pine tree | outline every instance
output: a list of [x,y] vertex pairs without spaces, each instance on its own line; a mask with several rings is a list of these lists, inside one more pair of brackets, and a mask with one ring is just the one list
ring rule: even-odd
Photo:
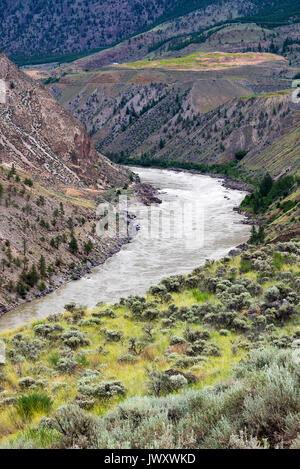
[[41,278],[45,278],[46,274],[46,264],[45,259],[43,255],[41,255],[39,262],[39,269],[41,277]]
[[78,252],[78,244],[76,239],[74,235],[73,233],[70,241],[69,244],[69,250],[74,254]]
[[255,226],[253,225],[251,229],[251,235],[249,241],[250,244],[255,244],[257,240],[257,232]]
[[265,239],[265,236],[264,227],[261,225],[259,228],[257,235],[257,239],[259,243],[263,243]]
[[26,292],[27,293],[26,287],[23,281],[21,280],[19,280],[18,284],[17,282],[16,290],[19,295],[23,298],[27,297],[26,296]]
[[84,248],[87,255],[88,254],[93,250],[93,244],[90,239],[88,242],[84,244]]
[[264,197],[269,193],[273,185],[273,180],[271,176],[267,173],[261,182],[260,187],[260,194]]
[[37,282],[38,282],[39,278],[37,270],[35,264],[33,264],[29,272],[26,277],[26,280],[29,286],[34,287]]

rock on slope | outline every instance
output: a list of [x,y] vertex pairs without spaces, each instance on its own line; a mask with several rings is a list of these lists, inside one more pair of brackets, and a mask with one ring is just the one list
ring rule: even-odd
[[128,180],[128,174],[126,170],[115,165],[97,152],[82,124],[75,119],[68,111],[64,110],[47,89],[33,80],[16,67],[5,55],[0,54],[0,78],[5,84],[5,98],[0,105],[0,163],[13,163],[18,167],[30,172],[34,176],[47,180],[49,183],[82,187],[87,185],[97,188],[102,188],[112,184],[122,184]]

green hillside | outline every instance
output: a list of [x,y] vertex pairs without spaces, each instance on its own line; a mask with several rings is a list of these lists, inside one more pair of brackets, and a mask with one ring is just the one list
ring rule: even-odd
[[[227,257],[217,262],[210,262],[185,277],[176,276],[163,280],[160,285],[150,288],[147,298],[135,297],[124,299],[112,307],[100,306],[90,311],[72,304],[68,305],[65,312],[2,335],[7,345],[7,364],[1,367],[0,433],[2,447],[25,448],[81,447],[86,448],[177,448],[183,444],[190,448],[219,448],[263,446],[274,447],[282,440],[290,447],[298,444],[296,426],[299,407],[297,376],[292,354],[299,348],[299,263],[300,247],[298,241],[249,249],[233,259]],[[274,427],[274,405],[279,406]],[[255,394],[256,400],[251,400],[250,395]],[[203,418],[208,411],[211,418]],[[237,436],[245,430],[245,437]]]

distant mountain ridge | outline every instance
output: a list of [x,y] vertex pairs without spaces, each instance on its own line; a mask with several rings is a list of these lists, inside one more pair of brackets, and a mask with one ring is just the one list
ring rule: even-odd
[[[174,23],[179,32],[181,20],[177,23],[178,18],[185,18],[190,22],[194,22],[193,16],[208,11],[208,17],[213,17],[208,26],[220,22],[242,17],[265,23],[271,22],[275,25],[287,24],[296,20],[300,13],[300,8],[291,0],[248,0],[238,3],[234,0],[113,0],[100,2],[96,0],[77,1],[71,2],[67,0],[53,0],[46,2],[39,0],[29,0],[22,2],[15,0],[2,0],[2,8],[0,12],[0,28],[1,46],[6,53],[19,63],[29,57],[34,58],[38,57],[42,60],[54,59],[67,54],[71,61],[74,54],[83,53],[108,47],[142,31],[150,29],[165,22],[168,29],[168,23]],[[185,33],[198,32],[202,28],[201,21],[197,30],[197,24],[192,32],[188,26]],[[159,31],[157,38],[165,36],[163,26]],[[221,10],[221,17],[216,13]]]
[[27,56],[63,54],[107,46],[123,39],[134,33],[139,29],[151,24],[167,10],[173,7],[177,0],[113,0],[107,1],[89,0],[85,1],[51,0],[46,2],[42,0],[28,0],[24,2],[13,0],[3,0],[1,4],[0,21],[0,36],[3,50],[10,55],[15,56],[23,55]]

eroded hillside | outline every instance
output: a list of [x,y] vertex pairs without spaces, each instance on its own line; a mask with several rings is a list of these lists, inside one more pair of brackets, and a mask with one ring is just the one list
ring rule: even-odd
[[158,56],[162,54],[165,49],[165,44],[168,46],[169,41],[177,37],[181,38],[189,34],[204,30],[209,27],[222,22],[245,15],[257,12],[257,5],[250,1],[247,1],[242,3],[236,0],[230,0],[219,2],[203,2],[204,6],[195,11],[166,22],[152,29],[125,40],[118,44],[110,48],[77,60],[71,64],[66,65],[65,70],[82,70],[87,69],[94,70],[102,66],[111,64],[115,62],[125,62],[131,60],[137,60],[147,56],[152,57],[157,50]]
[[136,177],[129,171],[116,165],[97,152],[85,127],[56,101],[50,91],[24,74],[2,54],[0,58],[0,77],[7,93],[1,94],[0,115],[0,253],[1,266],[0,285],[0,314],[23,301],[28,301],[38,295],[51,291],[66,280],[78,277],[119,249],[129,238],[126,234],[122,237],[108,229],[106,237],[97,236],[96,228],[99,218],[96,214],[96,206],[106,200],[115,201],[120,193],[125,192]]
[[99,188],[118,183],[125,183],[128,178],[128,173],[124,170],[117,167],[96,151],[90,137],[82,125],[68,112],[64,110],[45,87],[40,85],[22,72],[1,53],[0,58],[0,79],[4,81],[6,90],[4,102],[0,103],[0,163],[12,163],[36,176],[54,184],[83,186],[88,185]]
[[[0,257],[1,264],[0,283],[0,314],[22,302],[31,300],[38,296],[52,291],[70,278],[77,279],[84,273],[88,272],[93,265],[97,265],[117,251],[128,238],[116,237],[115,233],[108,228],[107,235],[102,238],[97,234],[96,227],[100,219],[96,213],[96,196],[99,203],[103,200],[101,191],[94,192],[92,198],[90,193],[76,189],[69,188],[66,194],[50,186],[46,187],[31,179],[31,175],[15,169],[0,166]],[[110,195],[116,194],[116,188]]]
[[[198,162],[212,164],[232,161],[243,152],[244,159],[239,163],[251,171],[269,170],[274,177],[287,168],[297,170],[299,165],[298,150],[299,109],[292,101],[290,88],[292,84],[287,63],[279,59],[259,66],[242,66],[228,70],[192,71],[165,70],[161,68],[135,69],[110,68],[99,72],[85,72],[67,75],[51,87],[61,103],[83,122],[100,151],[117,161],[124,161],[129,158],[135,159]],[[266,155],[262,162],[260,154]]]

